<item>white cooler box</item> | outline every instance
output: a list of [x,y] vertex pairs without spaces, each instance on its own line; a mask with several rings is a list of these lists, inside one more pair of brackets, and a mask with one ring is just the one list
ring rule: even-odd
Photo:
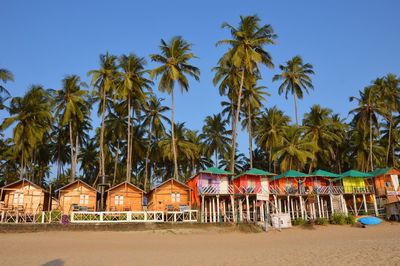
[[283,213],[279,214],[271,214],[271,217],[272,227],[277,229],[282,228],[288,228],[292,227],[290,214],[286,213]]

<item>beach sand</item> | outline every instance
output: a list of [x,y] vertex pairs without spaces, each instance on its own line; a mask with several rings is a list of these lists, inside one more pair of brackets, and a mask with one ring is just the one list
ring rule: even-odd
[[287,229],[280,232],[271,230],[266,233],[246,233],[213,227],[203,228],[187,228],[149,231],[112,231],[94,232],[58,231],[31,233],[12,233],[0,234],[0,253],[1,265],[136,265],[268,265],[272,264],[285,265],[400,265],[400,223],[385,223],[379,226],[364,228],[345,226],[319,226]]

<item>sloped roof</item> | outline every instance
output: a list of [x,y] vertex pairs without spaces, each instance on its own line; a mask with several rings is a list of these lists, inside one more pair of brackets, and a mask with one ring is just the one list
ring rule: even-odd
[[339,175],[340,176],[336,179],[342,179],[346,177],[361,178],[370,178],[374,176],[369,173],[367,173],[356,170],[350,170],[348,171],[343,173]]
[[23,178],[21,179],[20,179],[16,181],[11,183],[4,186],[2,187],[5,188],[10,187],[14,185],[19,183],[20,182],[26,182],[37,188],[42,190],[46,192],[49,192],[42,187],[24,178]]
[[341,175],[337,174],[327,171],[319,169],[317,170],[316,170],[310,175],[313,176],[325,177],[332,178],[336,178],[340,176]]
[[200,171],[200,173],[219,174],[222,175],[233,175],[233,173],[229,172],[219,168],[215,167],[210,167],[205,170]]
[[396,170],[395,171],[398,172],[400,171],[398,170],[397,169],[392,167],[387,167],[389,168],[378,168],[371,172],[368,173],[374,176],[374,177],[387,174],[389,172],[392,170]]
[[236,176],[235,179],[240,177],[244,175],[248,175],[265,176],[272,176],[276,175],[276,174],[268,172],[268,171],[261,170],[256,168],[253,168],[249,170]]
[[175,182],[181,185],[190,189],[192,189],[189,186],[182,182],[176,179],[172,178],[171,178],[167,180],[152,188],[149,192],[153,191],[154,190],[171,181]]
[[107,191],[110,191],[124,184],[127,184],[143,192],[144,194],[145,192],[145,191],[136,186],[131,183],[127,181],[123,181],[125,182],[122,182],[108,189]]
[[91,186],[82,180],[80,179],[76,179],[76,180],[56,190],[57,191],[63,190],[64,189],[68,187],[73,185],[74,184],[78,182],[80,182],[86,186],[96,191],[97,193],[97,189]]
[[291,178],[302,177],[306,177],[311,176],[304,173],[294,170],[289,170],[285,172],[280,174],[280,175],[273,177],[273,180],[277,180],[283,178]]

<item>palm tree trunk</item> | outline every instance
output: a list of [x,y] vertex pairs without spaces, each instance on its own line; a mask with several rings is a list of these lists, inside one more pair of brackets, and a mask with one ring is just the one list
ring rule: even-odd
[[241,97],[244,80],[244,68],[242,69],[241,78],[239,92],[237,102],[238,102],[235,117],[235,121],[232,134],[232,142],[231,159],[230,170],[233,174],[234,172],[235,164],[236,136],[237,127],[239,120],[240,111],[241,101]]
[[[113,187],[116,181],[116,176],[118,164],[119,154],[119,142],[117,142],[117,146],[115,151],[116,155],[115,158],[116,156],[114,168],[114,172],[112,185]],[[128,180],[127,180],[128,182],[130,181]]]
[[215,153],[215,162],[217,169],[218,167],[218,148],[216,148]]
[[388,143],[386,157],[386,167],[388,167],[389,162],[389,158],[391,145],[391,141],[392,127],[392,119],[390,114],[389,124],[388,139]]
[[372,146],[373,148],[372,141],[372,113],[371,111],[369,115],[370,121],[369,120],[370,124],[370,130],[369,134],[370,142],[369,149],[370,147],[370,153],[369,158],[370,156],[370,161],[371,171],[375,170],[373,168],[373,159]]
[[175,108],[174,101],[174,91],[172,88],[171,93],[171,130],[173,155],[174,165],[174,178],[177,179],[178,179],[178,172],[177,155],[175,142],[174,123],[174,106]]
[[269,150],[269,172],[271,172],[272,168],[272,145]]
[[295,111],[296,121],[296,125],[297,129],[299,127],[298,118],[298,111],[297,100],[296,93],[293,93],[294,97]]
[[144,186],[144,190],[147,191],[146,189],[148,177],[149,158],[151,149],[152,132],[151,127],[149,124],[149,141],[146,154],[145,167],[145,175]]
[[253,168],[253,162],[252,149],[252,135],[251,118],[251,109],[249,104],[248,109],[248,125],[249,149],[250,168],[250,169]]
[[24,173],[24,159],[23,150],[21,153],[21,158],[20,173],[20,179],[22,179],[24,174],[23,171]]
[[131,176],[130,166],[131,162],[131,148],[130,134],[131,125],[130,127],[131,121],[130,122],[131,117],[130,110],[131,109],[130,104],[131,106],[130,99],[130,95],[128,95],[128,116],[127,135],[127,157],[126,176],[126,181],[129,182],[130,182]]
[[76,175],[76,171],[78,159],[79,150],[78,146],[79,148],[79,142],[78,133],[76,136],[75,144],[76,142],[75,147],[75,152],[74,157],[75,155],[74,162],[74,178]]
[[99,176],[104,176],[105,174],[104,166],[105,162],[104,153],[104,138],[105,120],[105,107],[106,97],[105,92],[103,87],[102,96],[102,112],[100,138],[100,152],[99,171]]
[[70,182],[73,182],[75,178],[75,174],[74,159],[74,146],[72,128],[72,124],[70,120],[69,123],[69,131],[70,145],[70,149],[71,167],[71,171]]

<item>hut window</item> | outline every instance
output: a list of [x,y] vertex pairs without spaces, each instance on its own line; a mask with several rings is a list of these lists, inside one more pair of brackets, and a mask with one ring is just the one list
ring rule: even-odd
[[23,201],[24,195],[25,194],[16,192],[15,191],[13,201],[13,205],[23,205]]
[[89,204],[89,195],[81,194],[80,197],[80,204],[87,204],[85,205]]
[[180,193],[178,192],[172,192],[171,196],[172,200],[172,202],[180,202]]
[[115,206],[116,205],[123,205],[123,203],[124,197],[121,195],[116,195],[114,199]]

